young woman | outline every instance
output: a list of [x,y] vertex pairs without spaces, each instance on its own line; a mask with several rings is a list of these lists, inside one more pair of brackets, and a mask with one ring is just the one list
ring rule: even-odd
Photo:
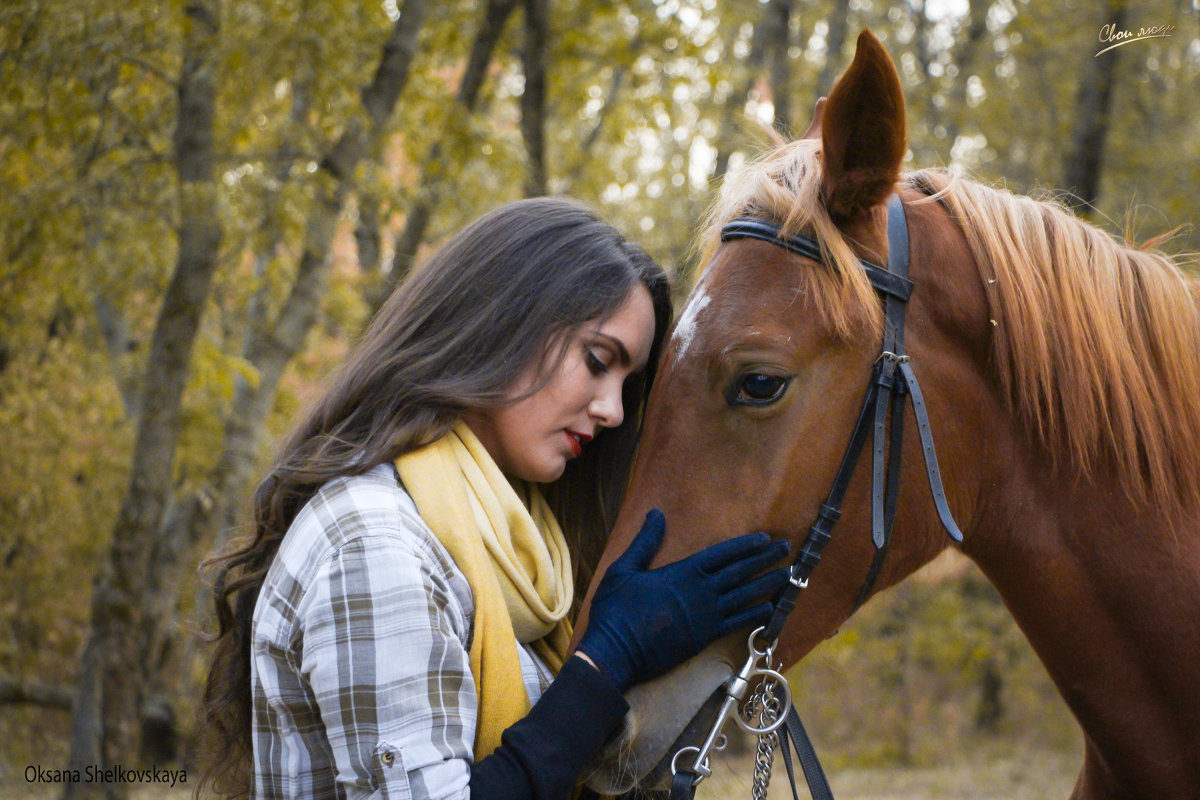
[[583,767],[624,716],[623,689],[680,663],[720,635],[766,619],[765,599],[786,580],[782,569],[759,575],[787,551],[764,534],[740,536],[666,567],[648,571],[666,522],[654,511],[627,553],[611,566],[593,604],[590,628],[576,654],[567,653],[574,600],[590,580],[627,478],[641,411],[671,312],[666,275],[648,256],[573,201],[542,198],[505,205],[464,229],[391,295],[328,390],[286,442],[256,496],[254,542],[221,560],[215,588],[220,633],[204,699],[214,786],[221,793],[259,797],[565,798]]

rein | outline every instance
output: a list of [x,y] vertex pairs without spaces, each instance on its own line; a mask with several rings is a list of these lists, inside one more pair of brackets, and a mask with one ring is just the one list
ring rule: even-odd
[[[819,560],[841,514],[841,504],[869,435],[872,439],[872,539],[876,550],[853,610],[867,600],[885,560],[898,501],[905,405],[911,396],[931,494],[941,523],[951,538],[960,543],[963,537],[947,505],[923,395],[904,346],[905,310],[914,285],[908,277],[909,241],[905,210],[898,195],[891,195],[888,204],[887,231],[889,250],[887,268],[859,259],[863,270],[884,303],[885,326],[881,352],[875,362],[860,413],[832,486],[790,570],[788,583],[777,597],[770,622],[749,635],[749,659],[726,686],[726,696],[703,746],[682,748],[672,759],[671,800],[691,800],[700,781],[711,774],[709,754],[724,747],[723,728],[730,715],[745,729],[760,736],[753,790],[755,800],[764,799],[776,744],[782,749],[793,795],[798,800],[788,740],[792,740],[814,800],[833,800],[828,782],[792,702],[788,681],[771,663],[778,638]],[[782,239],[777,223],[741,216],[723,227],[720,240],[756,239],[774,244],[818,263],[825,264],[819,241],[805,233]],[[696,757],[688,769],[677,765],[681,755],[695,751]],[[747,691],[756,681],[760,687],[747,698]]]

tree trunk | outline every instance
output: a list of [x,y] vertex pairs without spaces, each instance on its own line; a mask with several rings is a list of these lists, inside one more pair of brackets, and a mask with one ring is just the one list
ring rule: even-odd
[[841,67],[842,55],[849,29],[850,2],[846,1],[835,5],[827,20],[826,49],[826,58],[817,82],[816,95],[814,99],[814,105],[819,98],[828,94]]
[[[262,433],[286,367],[298,351],[315,321],[331,263],[332,245],[341,211],[352,187],[351,177],[363,154],[378,151],[379,140],[407,82],[417,50],[417,40],[430,6],[429,0],[408,0],[384,47],[379,68],[361,96],[371,118],[371,130],[351,126],[320,163],[327,165],[306,225],[305,244],[292,288],[275,320],[252,326],[242,357],[255,369],[258,379],[253,385],[239,378],[224,429],[222,452],[205,488],[176,504],[165,522],[150,562],[155,600],[151,607],[164,610],[174,606],[180,581],[175,580],[183,555],[202,541],[219,539],[235,518],[237,505],[251,481]],[[157,651],[156,643],[150,642],[149,653]]]
[[998,666],[994,655],[989,655],[984,663],[980,681],[980,695],[973,721],[975,729],[986,734],[995,734],[1004,716],[1003,694],[1004,682],[1003,674]]
[[544,134],[546,103],[545,93],[547,20],[547,0],[524,0],[525,12],[525,36],[523,54],[523,64],[525,80],[524,91],[521,98],[521,130],[528,154],[528,168],[524,192],[526,197],[541,196],[547,194],[547,173],[545,159],[545,139]]
[[[959,68],[959,73],[956,80],[957,100],[951,105],[961,114],[967,114],[969,79],[975,71],[978,60],[979,46],[987,32],[987,14],[988,6],[977,0],[968,0],[968,9],[965,23],[966,27],[965,35],[956,46],[955,61]],[[952,112],[945,123],[949,147],[953,147],[961,130],[957,115]]]
[[[114,527],[108,565],[95,581],[89,630],[79,668],[80,683],[73,713],[69,768],[83,770],[90,765],[110,766],[136,756],[147,616],[154,613],[146,607],[149,559],[171,495],[172,465],[178,437],[179,415],[193,345],[217,265],[221,238],[213,160],[215,89],[210,59],[219,31],[218,5],[214,0],[189,0],[186,6],[184,54],[179,82],[174,154],[180,193],[177,263],[157,318],[146,365],[129,487]],[[125,797],[128,788],[125,784],[68,783],[63,797]]]
[[[1086,216],[1097,200],[1107,138],[1110,127],[1114,85],[1121,49],[1117,47],[1090,60],[1085,67],[1076,98],[1074,122],[1069,154],[1066,160],[1063,187],[1070,192],[1066,200],[1077,212]],[[1126,17],[1125,0],[1110,0],[1105,24],[1112,23],[1116,30],[1123,30]]]
[[790,30],[792,11],[792,0],[773,0],[770,7],[766,12],[770,21],[768,49],[772,52],[769,67],[769,78],[774,110],[773,127],[786,136],[792,133],[792,109],[790,85]]
[[770,21],[772,10],[769,5],[763,11],[763,17],[755,26],[752,36],[750,49],[746,61],[746,73],[743,85],[724,103],[720,126],[717,137],[717,153],[715,159],[714,179],[718,184],[726,172],[731,155],[737,149],[735,143],[738,139],[737,129],[742,118],[744,105],[758,78],[765,61],[769,38]]
[[[396,240],[391,271],[368,298],[372,310],[377,311],[394,286],[406,276],[411,267],[435,209],[440,203],[444,182],[443,174],[446,168],[446,156],[441,137],[432,146],[422,165],[421,174],[422,185],[417,190],[415,200],[406,217],[405,225]],[[448,127],[464,123],[475,109],[491,57],[507,20],[515,8],[517,0],[489,0],[479,29],[476,35],[448,123]]]
[[378,271],[382,254],[381,217],[382,199],[375,193],[366,194],[360,191],[357,197],[357,217],[354,233],[358,264],[364,274],[373,274]]

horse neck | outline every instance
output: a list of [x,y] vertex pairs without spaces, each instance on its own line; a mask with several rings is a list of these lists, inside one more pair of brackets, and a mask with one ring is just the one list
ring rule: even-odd
[[995,585],[1087,734],[1090,761],[1102,764],[1114,782],[1157,780],[1166,774],[1180,780],[1194,778],[1200,770],[1200,717],[1194,713],[1200,702],[1200,514],[1195,509],[1189,521],[1167,520],[1153,509],[1139,508],[1123,496],[1115,481],[1055,477],[1048,468],[1015,473],[1003,491],[994,492],[979,516],[992,521],[967,537],[966,550]]

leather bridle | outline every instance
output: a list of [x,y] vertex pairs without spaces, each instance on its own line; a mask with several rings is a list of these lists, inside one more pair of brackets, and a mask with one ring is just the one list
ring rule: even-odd
[[[924,398],[904,345],[905,310],[914,285],[908,277],[909,245],[906,215],[899,195],[892,195],[888,201],[887,232],[889,246],[888,265],[885,269],[860,258],[861,267],[884,303],[885,321],[881,353],[876,360],[855,428],[830,490],[790,571],[790,587],[776,600],[776,612],[762,639],[773,642],[782,631],[783,624],[817,564],[841,513],[842,502],[869,433],[872,437],[872,537],[876,552],[856,602],[855,609],[867,599],[884,562],[897,507],[906,398],[911,396],[928,479],[939,520],[953,540],[962,542],[961,533],[947,505]],[[749,238],[769,242],[822,264],[825,260],[817,239],[804,233],[781,239],[779,225],[760,219],[742,217],[733,220],[722,228],[721,242]],[[891,421],[890,437],[885,433],[890,413]]]
[[[889,198],[887,213],[888,263],[886,269],[860,258],[861,268],[884,303],[885,321],[881,353],[874,363],[861,410],[831,488],[789,572],[789,582],[776,598],[770,622],[750,636],[751,658],[742,672],[749,676],[771,673],[769,655],[817,564],[841,514],[842,501],[870,433],[872,441],[872,539],[876,551],[856,600],[855,611],[869,596],[886,557],[898,501],[906,397],[911,397],[930,488],[940,521],[951,538],[960,543],[963,538],[946,502],[924,398],[904,345],[905,312],[914,284],[908,277],[909,243],[906,214],[900,197],[894,194]],[[721,242],[748,238],[768,242],[821,264],[826,264],[818,239],[803,233],[783,238],[779,224],[756,218],[738,217],[722,227]],[[782,744],[794,795],[794,777],[787,742],[791,737],[814,799],[833,798],[816,755],[789,697]],[[671,798],[689,797],[707,769],[707,749],[717,737],[725,719],[719,718],[704,747],[698,749],[695,767],[676,771]],[[726,705],[744,698],[746,680],[740,672],[730,683]],[[755,665],[767,653],[766,670]],[[756,641],[768,643],[759,650]]]

